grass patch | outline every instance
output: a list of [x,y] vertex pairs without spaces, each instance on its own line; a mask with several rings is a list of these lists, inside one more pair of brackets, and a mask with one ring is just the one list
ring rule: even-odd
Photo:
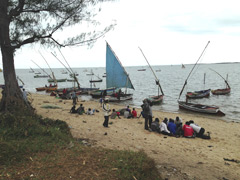
[[122,180],[145,180],[152,179],[157,180],[161,178],[158,173],[153,160],[148,157],[144,152],[138,152],[111,150],[100,148],[95,148],[84,145],[81,141],[73,139],[66,123],[58,120],[54,121],[49,119],[44,119],[39,116],[22,116],[16,117],[9,114],[7,115],[0,115],[0,179],[33,179],[37,180],[44,179],[80,179],[113,180],[117,179]]

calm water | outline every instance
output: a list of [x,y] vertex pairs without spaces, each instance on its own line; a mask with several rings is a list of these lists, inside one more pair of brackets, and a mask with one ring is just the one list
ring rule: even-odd
[[[222,96],[210,95],[210,97],[196,100],[192,100],[192,102],[210,105],[217,105],[227,115],[224,117],[217,117],[206,115],[210,117],[228,121],[235,121],[240,122],[240,77],[240,63],[236,63],[232,64],[199,64],[192,73],[181,97],[182,101],[187,91],[193,91],[207,89],[225,88],[224,80],[214,72],[209,69],[211,68],[221,74],[225,79],[228,73],[228,81],[231,88],[231,94]],[[164,93],[165,95],[163,104],[158,106],[154,106],[153,110],[158,110],[178,113],[183,111],[178,109],[178,105],[177,101],[181,90],[186,79],[193,66],[194,65],[185,65],[185,69],[182,69],[180,65],[172,65],[167,66],[153,66],[155,73],[159,79]],[[125,67],[136,90],[127,90],[134,94],[133,100],[125,102],[122,104],[133,106],[140,107],[144,98],[150,95],[157,95],[158,91],[153,73],[148,66],[142,67]],[[80,75],[78,77],[81,87],[90,87],[89,79],[98,79],[88,75],[92,70],[96,76],[97,75],[103,79],[103,82],[95,84],[95,87],[101,88],[105,88],[106,83],[103,77],[106,68],[100,67],[102,68],[73,68],[74,71]],[[43,86],[47,84],[47,78],[34,78],[34,73],[29,73],[30,69],[23,69],[19,70],[16,70],[17,75],[22,79],[25,84],[24,86],[27,91],[36,92],[35,88]],[[53,69],[56,78],[66,78],[70,79],[68,74],[63,74],[60,72],[64,69]],[[72,87],[74,83],[68,82],[59,83],[59,87]],[[0,84],[4,83],[2,72],[0,75]],[[146,67],[146,71],[137,71],[141,69]],[[204,73],[206,73],[205,84],[204,83]],[[49,74],[50,74],[50,70],[46,70]],[[161,70],[160,72],[156,72],[156,70]],[[92,97],[83,97],[88,99]],[[188,111],[183,112],[190,113]]]

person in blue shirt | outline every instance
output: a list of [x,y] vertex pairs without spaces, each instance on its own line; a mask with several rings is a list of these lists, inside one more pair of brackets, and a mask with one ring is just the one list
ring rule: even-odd
[[177,128],[175,122],[174,124],[174,120],[170,118],[169,120],[168,127],[167,125],[168,129],[172,135],[175,135],[176,134],[176,130]]

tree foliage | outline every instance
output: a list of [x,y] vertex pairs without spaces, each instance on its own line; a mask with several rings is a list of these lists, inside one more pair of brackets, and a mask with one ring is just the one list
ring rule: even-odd
[[[98,3],[105,0],[97,0],[9,0],[8,11],[8,15],[10,23],[10,32],[11,44],[14,49],[19,48],[26,44],[32,43],[39,42],[44,45],[52,45],[67,46],[85,43],[91,43],[103,35],[111,29],[114,25],[112,24],[107,27],[101,31],[97,32],[88,32],[82,33],[73,37],[69,37],[63,41],[55,38],[54,34],[59,32],[65,28],[73,26],[83,22],[92,23],[90,24],[98,25],[99,23],[92,19],[96,14],[97,12],[94,6]],[[101,10],[99,7],[99,11]]]

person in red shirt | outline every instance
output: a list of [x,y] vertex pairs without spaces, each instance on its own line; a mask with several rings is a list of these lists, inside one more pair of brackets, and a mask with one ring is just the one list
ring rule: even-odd
[[133,108],[132,113],[131,113],[133,118],[137,118],[137,113],[135,109],[136,108]]
[[187,121],[183,127],[184,135],[184,137],[190,138],[194,138],[195,136],[194,135],[194,131],[192,127],[191,127],[189,122]]

